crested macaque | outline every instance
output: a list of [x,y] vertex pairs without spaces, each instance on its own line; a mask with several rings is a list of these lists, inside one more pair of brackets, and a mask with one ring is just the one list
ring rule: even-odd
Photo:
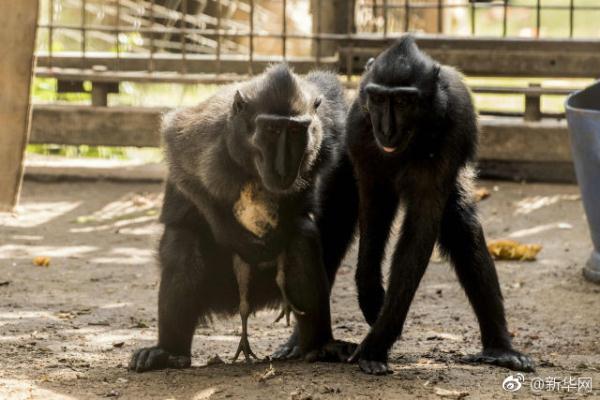
[[[328,279],[324,268],[318,230],[310,215],[316,211],[318,204],[319,177],[327,173],[338,161],[343,140],[346,106],[342,87],[334,73],[314,72],[304,77],[297,76],[284,63],[272,67],[250,81],[223,87],[214,95],[197,106],[173,112],[166,117],[162,133],[169,170],[161,216],[165,228],[159,246],[159,261],[161,268],[158,313],[158,342],[155,346],[139,349],[133,353],[129,368],[139,372],[164,368],[185,368],[191,364],[191,344],[197,322],[215,315],[231,315],[240,310],[244,325],[250,312],[280,304],[283,294],[301,313],[294,313],[297,324],[297,355],[310,360],[343,361],[354,351],[356,345],[332,339]],[[277,223],[268,223],[261,235],[255,234],[235,206],[247,185],[259,188],[266,194]],[[241,340],[237,351],[250,350]],[[273,268],[260,268],[264,264],[280,265]]]
[[[460,74],[452,68],[438,64],[418,49],[412,37],[404,36],[370,62],[362,78],[357,97],[351,106],[347,121],[347,146],[357,182],[359,203],[358,220],[360,233],[358,263],[355,275],[360,307],[371,329],[350,359],[357,362],[363,371],[370,374],[385,374],[390,372],[387,362],[389,350],[402,332],[407,313],[437,242],[445,256],[449,257],[478,319],[483,347],[482,353],[468,357],[470,361],[494,364],[516,370],[532,371],[535,366],[529,357],[513,349],[505,317],[502,294],[494,264],[488,252],[471,193],[472,166],[476,153],[478,130],[477,120],[470,94]],[[392,256],[387,293],[383,288],[381,265],[391,225],[401,203],[405,210],[401,231]],[[357,188],[347,181],[340,190],[352,198]],[[348,243],[339,242],[338,249],[329,251],[336,262]],[[329,271],[335,271],[334,267],[326,261]],[[345,219],[355,221],[351,214]]]

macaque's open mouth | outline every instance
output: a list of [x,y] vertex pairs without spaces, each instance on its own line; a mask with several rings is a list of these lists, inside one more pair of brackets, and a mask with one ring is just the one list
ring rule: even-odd
[[388,147],[382,146],[382,149],[387,153],[391,153],[395,151],[396,149],[396,147]]

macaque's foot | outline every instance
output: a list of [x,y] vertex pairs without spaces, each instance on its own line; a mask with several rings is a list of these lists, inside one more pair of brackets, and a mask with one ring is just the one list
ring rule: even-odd
[[384,375],[391,374],[393,373],[386,361],[375,361],[371,360],[359,359],[358,362],[360,368],[364,373],[374,375]]
[[322,361],[329,362],[347,362],[348,358],[354,353],[357,348],[357,344],[339,340],[332,340],[320,348],[314,350],[308,351],[304,358],[308,362]]
[[280,361],[283,360],[288,360],[297,359],[302,356],[296,333],[293,333],[288,340],[288,341],[275,350],[275,352],[271,355],[271,359]]
[[357,362],[361,370],[365,373],[375,375],[385,375],[393,373],[387,362],[387,356],[378,356],[369,352],[363,341],[363,343],[357,347],[353,354],[349,357],[348,361],[352,363]]
[[463,360],[470,363],[482,363],[496,365],[517,371],[530,372],[535,372],[535,366],[533,360],[528,356],[512,349],[494,348],[487,348],[480,353],[464,357]]
[[247,335],[242,334],[242,336],[239,343],[238,348],[231,362],[235,362],[238,358],[241,352],[242,353],[243,353],[245,357],[246,362],[249,363],[251,362],[251,357],[255,359],[259,359],[258,358],[252,351],[248,340]]
[[132,371],[141,372],[170,368],[178,369],[187,368],[191,366],[191,360],[190,356],[180,355],[174,355],[163,349],[157,346],[152,347],[142,348],[135,351],[129,363],[128,369]]

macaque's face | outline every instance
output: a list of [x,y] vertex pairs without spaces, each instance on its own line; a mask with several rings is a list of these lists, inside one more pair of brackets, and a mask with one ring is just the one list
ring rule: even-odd
[[[304,159],[310,151],[309,147],[314,142],[310,136],[315,132],[317,121],[313,112],[297,116],[285,116],[262,113],[256,114],[248,110],[244,113],[244,105],[238,102],[244,101],[243,96],[239,95],[237,107],[234,101],[234,121],[235,130],[229,143],[230,153],[241,164],[253,170],[260,179],[267,190],[277,193],[289,190],[294,184],[302,172]],[[314,108],[318,107],[318,102],[316,102]]]
[[392,153],[401,152],[407,148],[413,135],[417,116],[417,111],[419,99],[419,89],[411,86],[386,86],[373,83],[368,83],[365,88],[367,95],[367,107],[369,114],[376,143],[383,152],[388,153]]
[[256,128],[253,139],[254,144],[258,151],[255,160],[255,164],[262,181],[266,188],[272,191],[284,191],[291,187],[299,175],[303,159],[305,155],[309,141],[309,129],[313,119],[309,116],[293,117],[294,118],[260,114],[256,118]]

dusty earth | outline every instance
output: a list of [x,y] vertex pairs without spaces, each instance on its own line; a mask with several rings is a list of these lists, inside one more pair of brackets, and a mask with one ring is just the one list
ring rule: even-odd
[[[502,389],[502,383],[512,372],[501,368],[461,363],[461,356],[479,350],[477,323],[449,265],[434,259],[419,290],[409,316],[403,337],[394,347],[390,360],[395,373],[385,377],[364,376],[356,365],[292,362],[274,362],[266,380],[259,379],[271,365],[268,361],[248,365],[229,361],[236,349],[240,330],[240,319],[216,320],[212,325],[198,327],[193,345],[193,368],[136,374],[125,369],[133,349],[154,343],[156,336],[156,307],[158,274],[153,252],[162,227],[156,222],[161,184],[93,182],[42,183],[26,181],[18,217],[2,216],[0,234],[0,398],[21,399],[86,399],[112,397],[126,399],[272,399],[362,399],[465,398],[480,399],[513,398],[600,398],[600,287],[582,280],[581,267],[591,247],[577,186],[480,182],[492,192],[491,197],[481,202],[482,220],[489,239],[512,237],[526,243],[538,243],[544,246],[536,262],[497,262],[515,345],[533,356],[539,366],[535,373],[527,374],[520,390],[510,393]],[[339,338],[358,342],[368,330],[358,309],[353,282],[354,247],[340,271],[332,297],[334,333]],[[250,319],[251,343],[256,354],[267,356],[288,336],[291,329],[281,322],[273,324],[277,311],[261,311]],[[531,389],[531,380],[536,378],[568,384],[546,386],[538,392]],[[574,382],[593,378],[593,393],[568,385],[569,377]],[[33,258],[41,256],[51,259],[48,267],[33,266]],[[218,354],[225,364],[206,365],[208,359]]]

